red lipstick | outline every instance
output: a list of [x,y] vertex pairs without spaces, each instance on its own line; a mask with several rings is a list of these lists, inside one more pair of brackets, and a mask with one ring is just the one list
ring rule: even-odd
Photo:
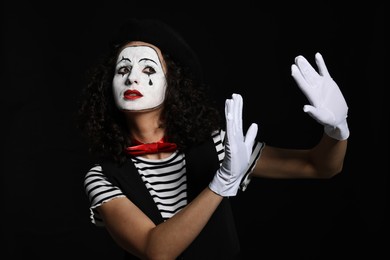
[[144,96],[138,91],[136,90],[126,90],[124,93],[124,99],[129,100],[135,100],[142,97]]

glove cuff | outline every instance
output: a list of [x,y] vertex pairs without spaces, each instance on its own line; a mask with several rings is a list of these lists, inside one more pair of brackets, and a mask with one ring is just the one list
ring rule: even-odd
[[349,136],[350,133],[346,119],[344,122],[336,126],[330,126],[328,125],[324,126],[324,132],[329,136],[333,138],[341,141],[342,140],[346,140]]
[[229,182],[229,181],[222,178],[221,175],[223,176],[218,170],[211,182],[209,184],[209,188],[215,193],[221,196],[225,197],[229,197],[236,196],[239,186],[239,181]]

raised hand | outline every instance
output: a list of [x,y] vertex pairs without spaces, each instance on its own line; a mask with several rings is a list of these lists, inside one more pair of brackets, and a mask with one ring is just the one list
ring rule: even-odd
[[252,123],[244,137],[243,133],[242,118],[242,113],[243,101],[241,95],[237,94],[233,94],[231,99],[227,99],[225,105],[225,110],[227,138],[225,145],[225,156],[221,166],[217,171],[213,179],[209,184],[209,188],[219,195],[226,197],[235,196],[246,171],[248,169],[250,158],[258,129],[257,124]]
[[346,140],[349,136],[349,130],[347,122],[348,107],[344,98],[337,84],[331,77],[328,71],[322,56],[320,53],[316,53],[315,59],[318,69],[318,73],[303,56],[297,56],[295,59],[295,63],[291,67],[292,76],[309,101],[311,105],[305,105],[303,110],[321,124],[324,125],[324,130],[326,134],[335,139],[340,140]]

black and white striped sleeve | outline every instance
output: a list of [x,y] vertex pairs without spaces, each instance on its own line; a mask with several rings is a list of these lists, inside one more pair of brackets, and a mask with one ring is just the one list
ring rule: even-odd
[[121,197],[126,197],[119,188],[110,183],[102,171],[102,167],[100,165],[96,165],[90,169],[85,176],[84,181],[84,188],[87,195],[89,199],[90,205],[90,217],[92,223],[98,226],[105,226],[99,213],[99,212],[95,209],[104,203],[114,198]]
[[241,179],[240,189],[243,191],[245,191],[251,180],[251,174],[250,174],[253,170],[257,162],[260,157],[262,149],[265,147],[265,143],[261,142],[257,141],[259,142],[255,142],[250,159],[250,162],[247,169],[245,174],[242,180]]

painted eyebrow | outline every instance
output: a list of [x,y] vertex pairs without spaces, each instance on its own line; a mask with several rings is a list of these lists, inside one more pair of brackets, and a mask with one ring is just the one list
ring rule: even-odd
[[150,61],[156,64],[157,65],[158,65],[154,60],[147,58],[142,58],[144,59],[140,59],[140,61],[147,60],[145,61]]
[[[132,61],[128,58],[122,57],[122,59],[118,61],[117,65],[118,64],[123,61],[127,61],[130,62]],[[142,58],[144,59],[140,59],[140,61],[145,61],[143,60],[147,61],[150,61],[156,64],[157,65],[158,65],[154,60],[147,58]]]
[[132,61],[128,58],[122,57],[123,58],[116,63],[118,64],[123,61],[127,61],[130,62]]

